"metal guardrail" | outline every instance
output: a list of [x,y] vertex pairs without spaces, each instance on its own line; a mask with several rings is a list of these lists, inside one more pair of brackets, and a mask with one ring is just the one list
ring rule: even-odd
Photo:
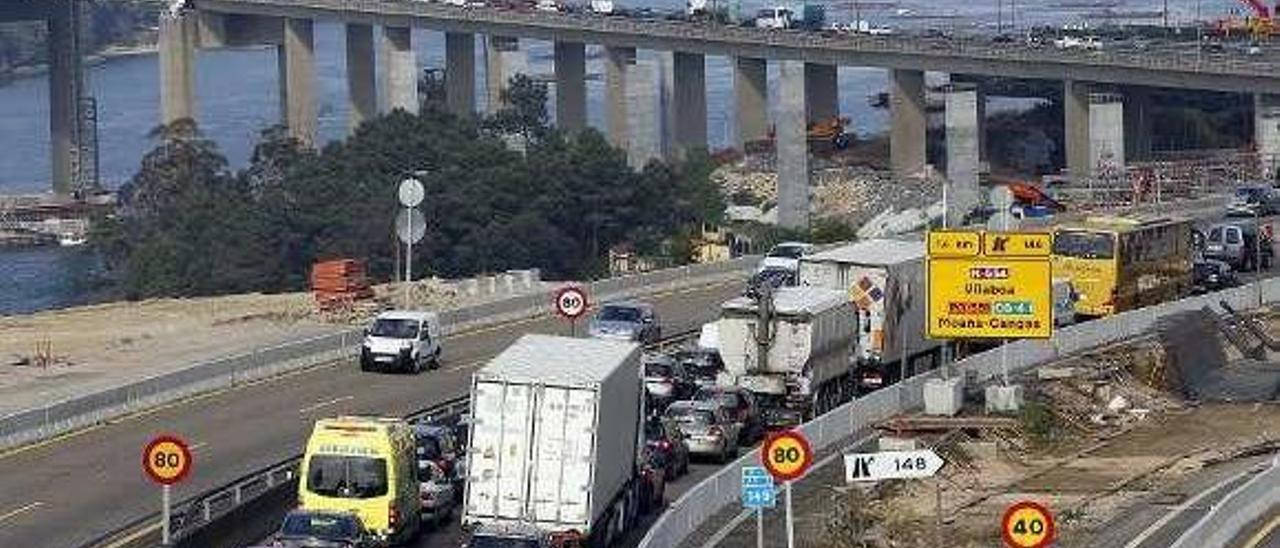
[[[239,385],[293,370],[311,367],[355,356],[362,333],[361,329],[351,329],[258,349],[232,356],[205,361],[105,390],[0,417],[0,449],[23,445],[198,394]],[[728,261],[691,265],[584,283],[595,300],[626,298],[705,283],[719,277],[743,273],[758,261],[758,256],[746,256]],[[448,335],[551,313],[551,298],[541,291],[531,294],[440,312],[442,331]]]
[[909,35],[871,35],[765,29],[701,22],[604,16],[586,13],[566,13],[452,6],[444,3],[413,0],[199,0],[196,8],[230,12],[286,14],[290,9],[322,13],[433,20],[445,25],[456,22],[502,26],[504,31],[514,35],[537,33],[543,38],[556,34],[597,34],[603,43],[635,42],[638,46],[662,39],[674,43],[692,41],[721,48],[747,47],[769,49],[772,58],[794,57],[798,49],[848,53],[904,55],[957,60],[974,60],[1015,64],[1050,63],[1064,66],[1133,69],[1213,75],[1257,77],[1280,80],[1280,63],[1266,55],[1245,58],[1196,50],[1096,51],[1030,47],[1022,44],[993,44],[990,39],[966,36],[938,39]]
[[[1006,345],[1009,373],[1018,373],[1078,352],[1136,337],[1153,329],[1159,320],[1170,315],[1216,305],[1221,300],[1240,310],[1280,301],[1280,278],[1272,278],[1241,287],[1152,306],[1058,329],[1051,340],[1022,340]],[[737,500],[739,496],[741,466],[758,463],[758,451],[752,451],[699,483],[674,502],[649,530],[639,546],[643,548],[664,548],[680,546],[708,520]],[[840,440],[849,438],[867,430],[876,421],[905,411],[923,408],[923,384],[937,373],[930,372],[912,377],[901,383],[845,404],[802,426],[815,451],[821,452]],[[1002,349],[998,348],[965,358],[953,364],[964,378],[985,382],[998,377],[1002,371]]]

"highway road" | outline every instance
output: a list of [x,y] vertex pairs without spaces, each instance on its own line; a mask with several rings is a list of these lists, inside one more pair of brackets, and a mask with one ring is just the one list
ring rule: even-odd
[[1271,509],[1265,518],[1260,521],[1252,531],[1238,537],[1238,544],[1233,545],[1237,548],[1280,548],[1280,507]]
[[[0,455],[0,547],[63,548],[78,546],[158,510],[160,489],[145,479],[141,467],[142,444],[158,433],[169,432],[185,436],[194,449],[195,466],[192,478],[174,490],[175,501],[216,487],[240,476],[300,453],[314,419],[344,413],[402,415],[465,393],[471,372],[523,333],[568,333],[567,323],[547,316],[447,338],[441,369],[416,376],[363,373],[350,361],[330,364],[240,388],[196,398]],[[720,302],[740,291],[742,282],[733,281],[654,296],[645,300],[655,304],[667,334],[688,330],[714,318]]]

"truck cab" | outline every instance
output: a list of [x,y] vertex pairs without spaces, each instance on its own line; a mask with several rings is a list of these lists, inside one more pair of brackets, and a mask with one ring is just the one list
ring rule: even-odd
[[793,26],[794,18],[794,14],[791,9],[783,7],[773,7],[759,10],[755,19],[757,28],[766,29],[787,29]]
[[416,311],[388,311],[378,315],[365,331],[360,353],[360,365],[362,371],[380,370],[385,371],[401,371],[417,373],[428,367],[435,369],[439,365],[441,333],[439,320],[435,313]]

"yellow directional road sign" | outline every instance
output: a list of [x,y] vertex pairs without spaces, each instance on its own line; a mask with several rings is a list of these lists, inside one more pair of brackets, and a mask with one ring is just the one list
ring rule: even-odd
[[[941,251],[930,255],[928,267],[928,337],[937,339],[960,338],[1049,338],[1052,334],[1052,276],[1049,255],[1051,240],[1048,234],[1018,233],[943,232],[930,234],[930,250]],[[981,252],[966,256],[955,250],[971,248],[974,243]]]

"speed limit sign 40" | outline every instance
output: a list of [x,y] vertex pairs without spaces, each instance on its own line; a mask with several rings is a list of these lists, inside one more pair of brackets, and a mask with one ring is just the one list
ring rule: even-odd
[[799,431],[785,431],[770,435],[762,445],[761,458],[763,465],[776,480],[783,482],[794,480],[804,475],[812,464],[813,460],[813,453],[807,440]]
[[143,451],[142,462],[145,473],[155,482],[162,485],[171,485],[181,482],[189,475],[193,464],[192,454],[186,442],[174,436],[164,435],[155,438],[148,443]]
[[583,315],[588,308],[588,300],[586,292],[582,288],[575,286],[561,288],[554,294],[554,305],[557,313],[562,316],[569,319],[575,319]]
[[1023,501],[1010,506],[1006,511],[1003,517],[1001,529],[1003,539],[1008,547],[1015,548],[1041,548],[1049,545],[1054,539],[1056,531],[1052,515],[1046,507],[1037,503],[1029,501]]

